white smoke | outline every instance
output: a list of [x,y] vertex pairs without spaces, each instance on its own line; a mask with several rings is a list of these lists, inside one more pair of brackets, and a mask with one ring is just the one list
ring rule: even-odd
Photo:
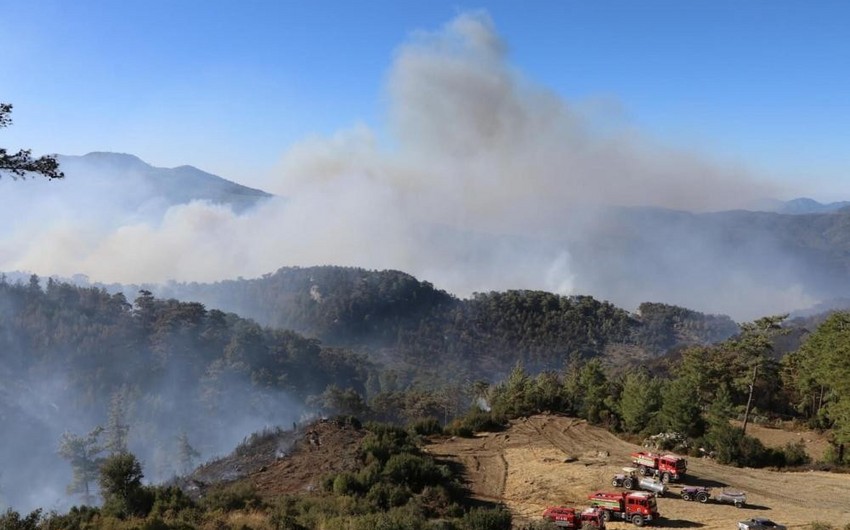
[[[740,168],[717,164],[696,154],[667,148],[623,125],[619,127],[533,83],[510,65],[508,50],[486,12],[463,13],[437,31],[416,33],[396,51],[387,78],[387,131],[376,132],[357,124],[332,136],[309,138],[287,149],[277,172],[262,187],[281,196],[243,214],[203,201],[172,207],[156,221],[147,216],[98,218],[91,210],[79,222],[66,215],[59,225],[45,207],[41,219],[30,213],[30,224],[0,245],[0,269],[66,275],[81,273],[101,282],[213,281],[227,278],[260,276],[282,266],[335,264],[406,271],[459,295],[512,288],[544,289],[564,294],[600,285],[574,269],[575,253],[568,242],[597,224],[596,208],[604,206],[655,206],[703,211],[741,207],[774,193]],[[587,293],[616,301],[624,293],[606,288]],[[120,203],[118,186],[112,186],[109,204]]]

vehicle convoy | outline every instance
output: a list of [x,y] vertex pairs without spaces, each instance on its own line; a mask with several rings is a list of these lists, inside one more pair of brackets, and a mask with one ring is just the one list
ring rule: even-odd
[[607,521],[615,518],[631,522],[637,526],[642,526],[648,522],[658,521],[660,515],[657,508],[656,497],[653,493],[642,491],[612,493],[608,492],[596,492],[588,496],[592,506],[602,508],[602,517]]
[[787,530],[785,525],[778,524],[769,519],[763,518],[754,518],[749,520],[738,522],[738,530]]
[[687,471],[687,459],[671,454],[660,454],[640,451],[631,454],[633,464],[637,467],[638,473],[643,476],[652,475],[658,475],[664,483],[672,481],[680,480]]
[[617,487],[623,487],[627,489],[639,489],[656,493],[662,497],[668,490],[667,486],[663,483],[653,478],[647,477],[641,477],[637,475],[637,469],[633,467],[623,467],[624,473],[615,475],[612,480],[612,486]]
[[714,496],[715,500],[719,502],[723,502],[731,504],[738,508],[742,508],[746,503],[746,493],[741,491],[723,490],[718,494]]
[[576,529],[605,530],[605,520],[601,510],[597,508],[587,508],[580,511],[575,508],[560,506],[550,506],[545,509],[543,513],[543,518],[553,522],[555,526],[561,528]]

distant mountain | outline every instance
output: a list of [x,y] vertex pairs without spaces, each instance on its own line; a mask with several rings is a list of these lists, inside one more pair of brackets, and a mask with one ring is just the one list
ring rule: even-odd
[[580,290],[611,301],[622,307],[634,307],[647,300],[660,301],[709,313],[726,313],[739,320],[747,320],[771,313],[784,313],[811,306],[821,300],[850,296],[850,213],[847,209],[826,213],[795,215],[772,212],[734,211],[699,213],[652,208],[611,209],[577,235],[567,234],[564,245],[571,251],[571,272],[581,281]]
[[188,165],[171,168],[163,168],[151,166],[134,155],[105,152],[95,152],[80,156],[58,156],[60,164],[66,175],[66,181],[85,188],[91,187],[94,194],[100,191],[117,191],[120,186],[120,196],[127,197],[126,190],[133,190],[131,203],[135,202],[136,207],[142,207],[146,204],[156,204],[171,205],[187,203],[193,200],[206,200],[214,203],[230,205],[235,211],[242,211],[271,196],[266,192],[241,185]]
[[828,203],[821,203],[809,198],[798,198],[780,204],[773,210],[778,213],[798,215],[797,214],[827,213],[834,212],[850,206],[850,201],[843,201]]

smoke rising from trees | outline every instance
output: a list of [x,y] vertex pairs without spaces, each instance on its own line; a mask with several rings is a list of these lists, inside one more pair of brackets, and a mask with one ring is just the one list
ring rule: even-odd
[[[639,248],[612,260],[609,250],[630,236],[630,226],[611,222],[609,207],[657,207],[701,212],[745,207],[779,192],[739,167],[714,161],[697,153],[668,148],[624,123],[617,124],[580,102],[569,102],[525,77],[511,66],[509,48],[484,12],[461,14],[437,31],[416,33],[395,51],[386,81],[387,126],[379,132],[358,124],[328,137],[311,137],[285,150],[276,173],[260,186],[278,196],[242,212],[201,200],[173,206],[151,199],[127,212],[125,187],[135,193],[133,179],[113,180],[100,175],[102,196],[76,194],[73,177],[62,183],[62,197],[43,202],[38,196],[48,183],[28,182],[23,212],[13,208],[0,218],[14,234],[0,245],[0,270],[25,270],[44,275],[81,273],[101,282],[214,281],[227,278],[260,276],[283,266],[329,264],[404,270],[461,296],[491,290],[527,288],[594,295],[633,309],[643,300],[665,301],[712,312],[725,312],[741,319],[810,304],[814,299],[783,275],[766,283],[748,262],[733,270],[723,264],[728,250],[714,245],[713,235],[697,241],[691,232],[670,230],[653,255]],[[768,241],[761,250],[766,262],[786,261]],[[657,269],[658,284],[631,275],[640,268]],[[86,207],[81,215],[70,214],[70,204]],[[663,285],[671,274],[678,277],[675,287]]]

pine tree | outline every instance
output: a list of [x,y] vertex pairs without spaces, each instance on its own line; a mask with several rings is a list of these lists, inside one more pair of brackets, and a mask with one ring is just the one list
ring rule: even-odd
[[99,439],[104,430],[102,426],[98,426],[82,437],[69,432],[63,433],[59,446],[59,455],[69,461],[72,467],[73,476],[72,481],[67,488],[69,494],[82,494],[85,504],[90,505],[94,504],[94,496],[91,491],[90,484],[98,479],[101,464],[104,460],[100,455],[105,450]]
[[[16,153],[10,153],[4,148],[0,148],[0,177],[5,173],[11,174],[12,178],[25,177],[33,173],[40,174],[50,179],[59,179],[64,178],[64,173],[59,170],[59,165],[54,155],[49,155],[36,158],[31,157],[31,150],[20,150]],[[13,106],[7,103],[0,103],[0,129],[11,125],[12,121],[10,116]]]

